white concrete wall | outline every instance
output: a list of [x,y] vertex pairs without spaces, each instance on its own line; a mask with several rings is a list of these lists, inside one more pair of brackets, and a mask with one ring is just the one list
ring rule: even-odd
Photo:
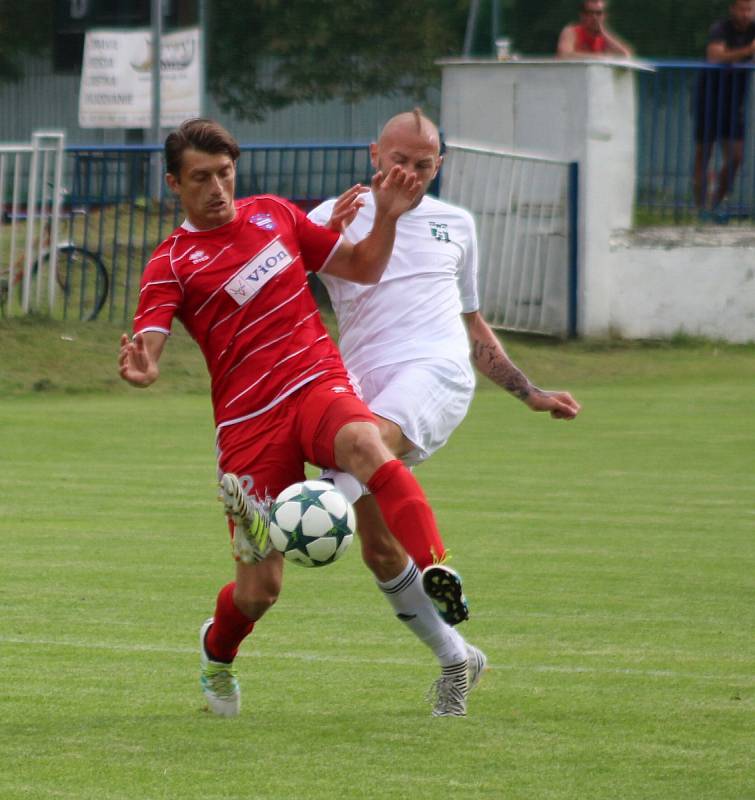
[[579,162],[580,172],[578,332],[582,335],[601,336],[617,332],[628,337],[669,335],[680,331],[738,341],[755,340],[755,284],[748,275],[755,266],[755,247],[728,239],[717,245],[686,241],[652,246],[649,241],[615,234],[632,227],[636,172],[636,70],[645,67],[624,62],[569,62],[554,60],[499,61],[479,60],[444,60],[441,96],[441,124],[446,138],[507,149],[513,152]]
[[755,341],[755,234],[720,229],[708,231],[678,228],[613,233],[606,267],[610,282],[609,326],[612,332],[625,338],[664,338],[680,333],[742,343]]

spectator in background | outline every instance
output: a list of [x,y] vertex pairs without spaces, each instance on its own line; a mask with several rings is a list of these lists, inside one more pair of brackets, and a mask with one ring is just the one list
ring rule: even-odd
[[580,12],[580,23],[567,25],[561,32],[557,47],[557,57],[565,59],[599,58],[609,58],[613,57],[628,58],[632,57],[633,51],[628,45],[606,27],[607,13],[605,0],[583,0]]
[[[733,0],[729,10],[729,16],[714,23],[709,32],[706,50],[706,61],[722,66],[717,69],[702,69],[697,86],[696,111],[694,186],[695,202],[702,221],[709,219],[725,224],[729,216],[720,209],[720,204],[729,192],[743,159],[745,122],[744,105],[751,70],[733,68],[734,64],[752,61],[755,54],[755,0]],[[717,139],[721,143],[722,160],[709,211],[708,204],[707,166]]]

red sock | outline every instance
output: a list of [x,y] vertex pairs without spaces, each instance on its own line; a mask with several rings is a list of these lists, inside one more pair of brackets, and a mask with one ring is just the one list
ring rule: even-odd
[[391,460],[380,466],[367,483],[368,488],[375,497],[387,526],[421,570],[425,568],[444,555],[445,549],[431,509],[422,489],[410,471],[398,460]]
[[207,634],[205,642],[205,647],[212,660],[228,663],[233,661],[240,645],[244,638],[251,633],[255,623],[247,618],[236,606],[233,600],[235,582],[231,582],[222,588],[217,597],[214,621]]

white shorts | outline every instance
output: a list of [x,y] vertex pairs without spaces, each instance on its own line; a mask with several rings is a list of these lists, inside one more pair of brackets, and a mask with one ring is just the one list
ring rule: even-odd
[[444,445],[464,418],[470,406],[475,386],[474,374],[465,371],[452,361],[441,359],[420,359],[373,369],[359,381],[362,396],[372,412],[397,424],[406,438],[416,446],[402,460],[409,466],[422,462]]

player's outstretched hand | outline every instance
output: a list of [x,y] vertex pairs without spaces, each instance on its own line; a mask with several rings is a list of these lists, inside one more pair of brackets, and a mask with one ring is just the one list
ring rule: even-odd
[[581,405],[567,392],[557,391],[546,391],[537,389],[531,392],[525,401],[529,408],[535,411],[542,411],[549,412],[554,419],[572,420],[577,416],[581,409]]
[[334,205],[327,227],[342,234],[353,221],[357,214],[360,208],[364,207],[364,202],[360,197],[365,193],[369,191],[369,188],[358,183],[348,189],[338,197]]
[[137,387],[143,388],[152,384],[158,378],[158,366],[147,350],[142,336],[138,334],[131,341],[128,335],[123,333],[120,340],[120,348],[118,361],[120,378]]
[[386,176],[380,170],[374,175],[371,181],[371,187],[375,200],[377,211],[395,218],[411,208],[421,195],[422,185],[415,174],[408,173],[398,165],[394,165]]

